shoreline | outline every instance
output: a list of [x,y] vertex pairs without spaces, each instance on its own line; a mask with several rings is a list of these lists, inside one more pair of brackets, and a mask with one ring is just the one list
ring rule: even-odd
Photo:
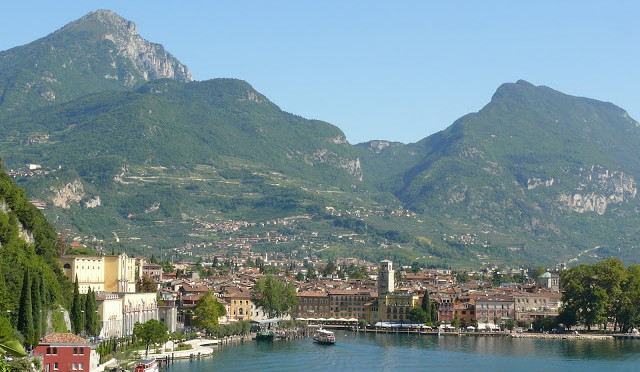
[[615,339],[614,335],[590,334],[575,334],[571,333],[559,334],[552,334],[530,333],[518,333],[509,335],[513,338],[525,338],[548,339],[557,339],[590,340],[604,340]]

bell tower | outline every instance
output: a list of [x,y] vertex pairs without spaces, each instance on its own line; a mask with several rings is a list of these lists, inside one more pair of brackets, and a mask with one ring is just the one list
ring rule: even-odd
[[395,286],[394,279],[395,279],[392,261],[388,260],[382,260],[380,264],[378,275],[378,294],[382,295],[393,292]]

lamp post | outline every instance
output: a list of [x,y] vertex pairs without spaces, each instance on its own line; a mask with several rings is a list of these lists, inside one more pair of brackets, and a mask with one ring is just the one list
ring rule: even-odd
[[13,328],[13,323],[11,313],[13,312],[10,310],[6,310],[8,314],[8,319],[10,323],[10,324]]
[[85,333],[85,319],[84,315],[85,311],[83,310],[81,310],[82,316],[82,325],[81,336],[84,337]]

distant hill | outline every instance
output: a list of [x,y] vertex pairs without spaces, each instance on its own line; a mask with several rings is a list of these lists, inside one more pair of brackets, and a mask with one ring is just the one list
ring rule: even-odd
[[387,171],[391,184],[378,183],[388,188],[407,206],[422,213],[439,216],[453,230],[484,231],[503,241],[513,254],[529,259],[547,254],[560,255],[583,248],[601,247],[600,254],[622,255],[629,259],[634,257],[639,241],[634,226],[638,221],[637,179],[640,175],[640,154],[636,145],[640,142],[640,126],[623,110],[610,103],[566,95],[543,86],[536,87],[524,81],[500,86],[489,103],[477,113],[466,115],[446,129],[415,144],[383,147],[375,143],[359,144],[365,178],[382,164],[395,164]]
[[302,259],[316,253],[325,258],[354,255],[372,260],[388,257],[404,264],[416,260],[428,265],[479,265],[483,262],[536,263],[553,264],[580,256],[581,261],[612,255],[639,263],[636,251],[640,239],[634,226],[640,223],[636,181],[640,168],[637,146],[640,127],[625,111],[612,104],[568,95],[522,81],[502,85],[482,110],[462,117],[445,130],[408,145],[380,140],[351,146],[337,126],[287,113],[243,81],[230,78],[193,82],[187,69],[160,46],[139,38],[134,24],[109,11],[100,9],[35,42],[0,53],[0,151],[5,167],[32,199],[46,203],[44,212],[58,228],[70,228],[80,241],[109,249],[126,249],[143,254],[170,248],[171,254],[226,250],[233,239],[278,234],[287,235],[286,243],[266,243],[252,249],[278,250]]

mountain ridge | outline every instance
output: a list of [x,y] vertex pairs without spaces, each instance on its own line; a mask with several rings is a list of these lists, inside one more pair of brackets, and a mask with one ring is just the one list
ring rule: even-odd
[[[392,254],[397,261],[421,260],[428,264],[459,262],[507,261],[512,262],[557,262],[570,259],[587,248],[600,247],[592,254],[615,255],[633,262],[640,237],[632,228],[640,219],[636,182],[640,177],[640,157],[635,149],[640,137],[640,126],[622,109],[610,103],[569,95],[521,80],[500,85],[483,109],[460,117],[446,129],[409,144],[380,140],[350,145],[339,127],[319,120],[309,120],[285,112],[245,81],[235,79],[187,80],[140,73],[139,66],[114,49],[110,35],[123,40],[138,34],[134,24],[108,11],[96,11],[55,32],[62,46],[53,51],[48,43],[30,43],[29,48],[39,47],[40,66],[67,59],[70,48],[82,48],[104,71],[82,81],[82,69],[63,69],[70,80],[51,78],[63,98],[47,101],[41,94],[31,95],[16,88],[35,76],[0,72],[0,91],[12,98],[0,104],[0,152],[9,168],[22,168],[28,163],[43,167],[42,173],[13,171],[32,198],[48,201],[46,212],[60,226],[74,227],[79,235],[93,236],[101,243],[128,240],[127,247],[139,251],[164,245],[191,246],[265,232],[255,227],[268,221],[303,215],[302,221],[277,231],[282,235],[316,231],[324,258],[351,255],[378,259]],[[212,233],[201,226],[214,226],[221,220],[235,220],[244,230]],[[115,60],[120,76],[136,76],[135,84],[103,77]],[[24,65],[17,51],[0,56],[14,58],[13,67]],[[301,246],[291,243],[285,248],[304,257]],[[48,89],[49,85],[35,85],[31,90]]]

